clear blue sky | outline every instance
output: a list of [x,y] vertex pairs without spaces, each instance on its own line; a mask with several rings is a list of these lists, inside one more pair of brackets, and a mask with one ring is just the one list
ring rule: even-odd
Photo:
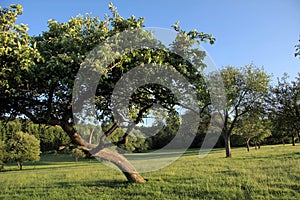
[[[205,44],[204,46],[219,68],[229,65],[238,66],[252,63],[258,66],[264,66],[266,71],[273,74],[275,79],[286,72],[293,78],[300,72],[300,60],[294,57],[295,47],[298,41],[300,33],[300,0],[223,0],[156,0],[124,0],[115,1],[111,0],[118,9],[120,14],[124,17],[128,17],[132,15],[146,18],[145,25],[152,27],[171,28],[171,25],[178,21],[183,29],[188,30],[194,29],[212,34],[216,37],[216,43],[212,46]],[[92,13],[93,16],[103,17],[105,13],[109,13],[108,6],[109,1],[105,0],[91,0],[89,1],[77,0],[1,0],[0,6],[5,7],[12,3],[20,3],[24,9],[23,15],[19,18],[18,23],[28,24],[30,29],[28,34],[37,35],[47,30],[47,19],[53,19],[62,22],[67,21],[70,17],[79,14]]]

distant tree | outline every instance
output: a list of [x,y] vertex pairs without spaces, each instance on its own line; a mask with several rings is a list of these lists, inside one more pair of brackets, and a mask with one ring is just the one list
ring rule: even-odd
[[86,156],[86,154],[80,149],[76,148],[71,151],[71,156],[75,158],[75,162],[78,162],[78,159],[81,158],[85,158]]
[[30,161],[38,161],[40,158],[40,149],[39,140],[37,139],[32,135],[20,131],[15,134],[12,138],[7,141],[6,148],[7,156],[6,160],[9,162],[17,162],[19,169],[22,170],[23,162]]
[[233,130],[236,126],[239,119],[243,116],[253,111],[254,110],[258,111],[264,107],[265,101],[265,97],[267,93],[270,76],[262,69],[256,67],[252,65],[236,68],[229,66],[223,69],[221,73],[223,79],[224,87],[226,91],[227,99],[227,109],[218,111],[225,118],[223,119],[224,125],[222,131],[222,135],[224,138],[226,150],[226,157],[231,157],[231,145],[230,140]]
[[60,126],[49,126],[41,124],[35,124],[28,120],[22,119],[17,119],[6,122],[5,120],[0,120],[0,140],[4,141],[8,141],[11,137],[12,138],[15,133],[21,131],[28,133],[35,136],[36,138],[40,140],[40,145],[42,153],[43,152],[52,150],[56,150],[61,146],[65,146],[70,144],[70,138]]
[[246,143],[247,151],[250,151],[250,144],[251,140],[254,144],[256,149],[258,145],[260,149],[260,145],[263,140],[271,135],[271,133],[269,125],[268,120],[263,118],[259,114],[254,112],[244,116],[238,121],[236,127],[233,132],[234,132],[234,134],[240,135],[245,139]]
[[289,77],[286,73],[282,78],[278,80],[277,84],[271,89],[271,97],[269,101],[272,106],[273,116],[274,127],[276,127],[276,131],[281,131],[283,137],[287,136],[291,138],[293,146],[295,145],[295,140],[297,136],[300,141],[300,73],[294,81],[289,81]]

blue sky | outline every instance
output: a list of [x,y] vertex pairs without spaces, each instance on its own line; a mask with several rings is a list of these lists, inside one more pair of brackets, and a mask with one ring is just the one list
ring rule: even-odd
[[[241,66],[252,63],[257,66],[263,66],[267,72],[274,75],[273,79],[280,78],[285,71],[293,78],[300,72],[300,59],[294,58],[295,46],[299,40],[300,30],[300,1],[298,0],[229,0],[172,0],[139,0],[115,1],[111,0],[118,9],[120,14],[124,17],[128,17],[132,15],[146,18],[145,25],[151,27],[171,28],[171,25],[179,20],[181,28],[188,30],[195,29],[208,33],[213,34],[216,39],[216,43],[211,46],[207,44],[203,45],[219,68],[229,65],[237,66]],[[67,21],[70,17],[79,14],[92,13],[93,16],[103,17],[105,13],[109,13],[108,6],[109,1],[103,0],[92,0],[88,1],[78,0],[11,0],[2,0],[1,6],[6,7],[12,3],[20,3],[24,9],[23,15],[19,18],[18,23],[28,24],[30,29],[28,34],[37,35],[47,30],[47,23],[48,19],[54,19],[61,22]]]

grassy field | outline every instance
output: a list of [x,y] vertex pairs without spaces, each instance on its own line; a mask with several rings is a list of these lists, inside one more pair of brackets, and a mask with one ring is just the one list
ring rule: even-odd
[[103,199],[149,199],[153,200],[160,199],[254,199],[300,199],[300,145],[293,147],[289,145],[265,146],[258,150],[252,150],[248,153],[244,148],[233,149],[233,158],[229,159],[224,158],[224,150],[214,150],[207,157],[199,159],[198,154],[198,149],[187,151],[185,155],[171,165],[158,171],[143,174],[143,176],[150,180],[145,184],[128,184],[121,172],[112,169],[94,160],[83,160],[75,164],[69,155],[44,155],[38,163],[26,163],[23,171],[18,171],[15,165],[5,166],[5,171],[0,173],[0,199]]

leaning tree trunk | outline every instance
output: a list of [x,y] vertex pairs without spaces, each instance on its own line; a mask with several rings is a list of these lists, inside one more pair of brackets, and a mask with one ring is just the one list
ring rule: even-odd
[[146,181],[136,170],[133,166],[125,157],[118,153],[106,148],[105,148],[93,154],[96,158],[99,158],[103,160],[108,161],[112,163],[118,167],[123,173],[126,177],[129,182],[134,183],[145,183]]
[[118,123],[116,123],[107,131],[104,134],[100,141],[99,145],[92,145],[85,142],[77,132],[72,125],[66,123],[61,127],[65,130],[72,140],[74,142],[82,148],[83,150],[88,151],[95,157],[101,160],[107,161],[117,166],[117,168],[121,170],[126,177],[129,183],[145,183],[146,181],[136,170],[133,166],[124,156],[105,147],[104,141],[106,137],[107,137],[118,127]]

